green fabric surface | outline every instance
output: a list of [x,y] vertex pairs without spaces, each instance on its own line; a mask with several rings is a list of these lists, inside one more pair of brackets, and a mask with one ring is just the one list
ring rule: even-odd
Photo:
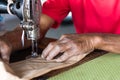
[[120,54],[116,54],[108,53],[110,54],[106,54],[102,56],[92,60],[81,65],[71,69],[67,71],[57,75],[48,79],[49,80],[120,80]]

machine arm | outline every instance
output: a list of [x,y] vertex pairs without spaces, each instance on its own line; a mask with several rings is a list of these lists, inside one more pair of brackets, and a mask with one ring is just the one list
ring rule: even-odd
[[37,40],[38,40],[40,35],[39,32],[40,34],[39,30],[40,32],[39,28],[40,24],[39,26],[40,19],[41,9],[41,4],[40,0],[13,0],[15,1],[11,0],[6,0],[8,1],[4,0],[0,0],[0,14],[5,13],[3,14],[7,13],[12,15],[16,15],[21,21],[20,20],[20,25],[23,30],[23,33],[21,39],[22,37],[22,43],[24,46],[24,36],[29,40],[33,41],[32,42],[32,55],[33,57],[37,56]]

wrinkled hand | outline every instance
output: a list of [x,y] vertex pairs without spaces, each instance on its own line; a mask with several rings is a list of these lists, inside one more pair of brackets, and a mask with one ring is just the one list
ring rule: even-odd
[[8,63],[9,63],[10,54],[12,49],[12,48],[9,42],[0,38],[0,58],[4,61]]
[[[46,48],[43,52],[42,55],[42,57],[48,60],[52,60],[53,59],[58,62],[62,62],[67,60],[73,57],[78,55],[82,56],[81,60],[83,58],[91,52],[93,51],[97,42],[95,42],[96,40],[95,41],[96,37],[92,34],[70,34],[68,35],[63,35],[59,40],[55,42],[51,42]],[[55,56],[59,54],[62,53],[64,54],[62,55],[56,59],[54,59]]]

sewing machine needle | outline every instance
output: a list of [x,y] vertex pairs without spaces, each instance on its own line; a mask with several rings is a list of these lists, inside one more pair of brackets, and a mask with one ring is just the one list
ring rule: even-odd
[[38,49],[37,40],[32,40],[32,54],[31,55],[33,58],[38,57]]

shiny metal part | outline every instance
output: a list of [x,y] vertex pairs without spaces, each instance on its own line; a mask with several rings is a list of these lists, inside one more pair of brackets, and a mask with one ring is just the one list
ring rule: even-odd
[[[0,0],[0,6],[3,6],[1,7],[0,8],[0,13],[7,13],[13,15],[15,15],[21,20],[20,25],[23,30],[22,36],[21,39],[23,47],[24,45],[24,37],[28,38],[27,39],[32,41],[32,53],[38,53],[37,52],[37,40],[38,40],[40,36],[39,32],[40,34],[39,30],[40,32],[39,27],[40,18],[41,10],[41,1],[39,0]],[[33,55],[35,54],[31,54]]]
[[40,5],[40,0],[23,0],[23,12],[22,10],[23,14],[23,21],[21,23],[22,27],[25,32],[26,35],[24,36],[26,36],[28,40],[34,40],[38,39],[40,35],[39,34],[39,24],[40,18],[41,8],[40,7],[41,3]]
[[40,36],[39,32],[40,33],[39,27],[40,17],[41,10],[40,6],[41,6],[40,0],[23,0],[23,12],[22,10],[23,14],[23,21],[21,21],[21,26],[23,29],[22,43],[24,43],[23,36],[25,35],[27,39],[32,41],[32,55],[30,56],[34,57],[38,56],[37,51],[37,46],[38,48],[37,44],[37,40],[38,40]]
[[37,40],[32,40],[32,49],[31,56],[34,57],[38,57],[38,52],[37,54],[38,50],[38,47]]
[[23,29],[21,39],[22,45],[24,48],[24,43],[25,31]]

